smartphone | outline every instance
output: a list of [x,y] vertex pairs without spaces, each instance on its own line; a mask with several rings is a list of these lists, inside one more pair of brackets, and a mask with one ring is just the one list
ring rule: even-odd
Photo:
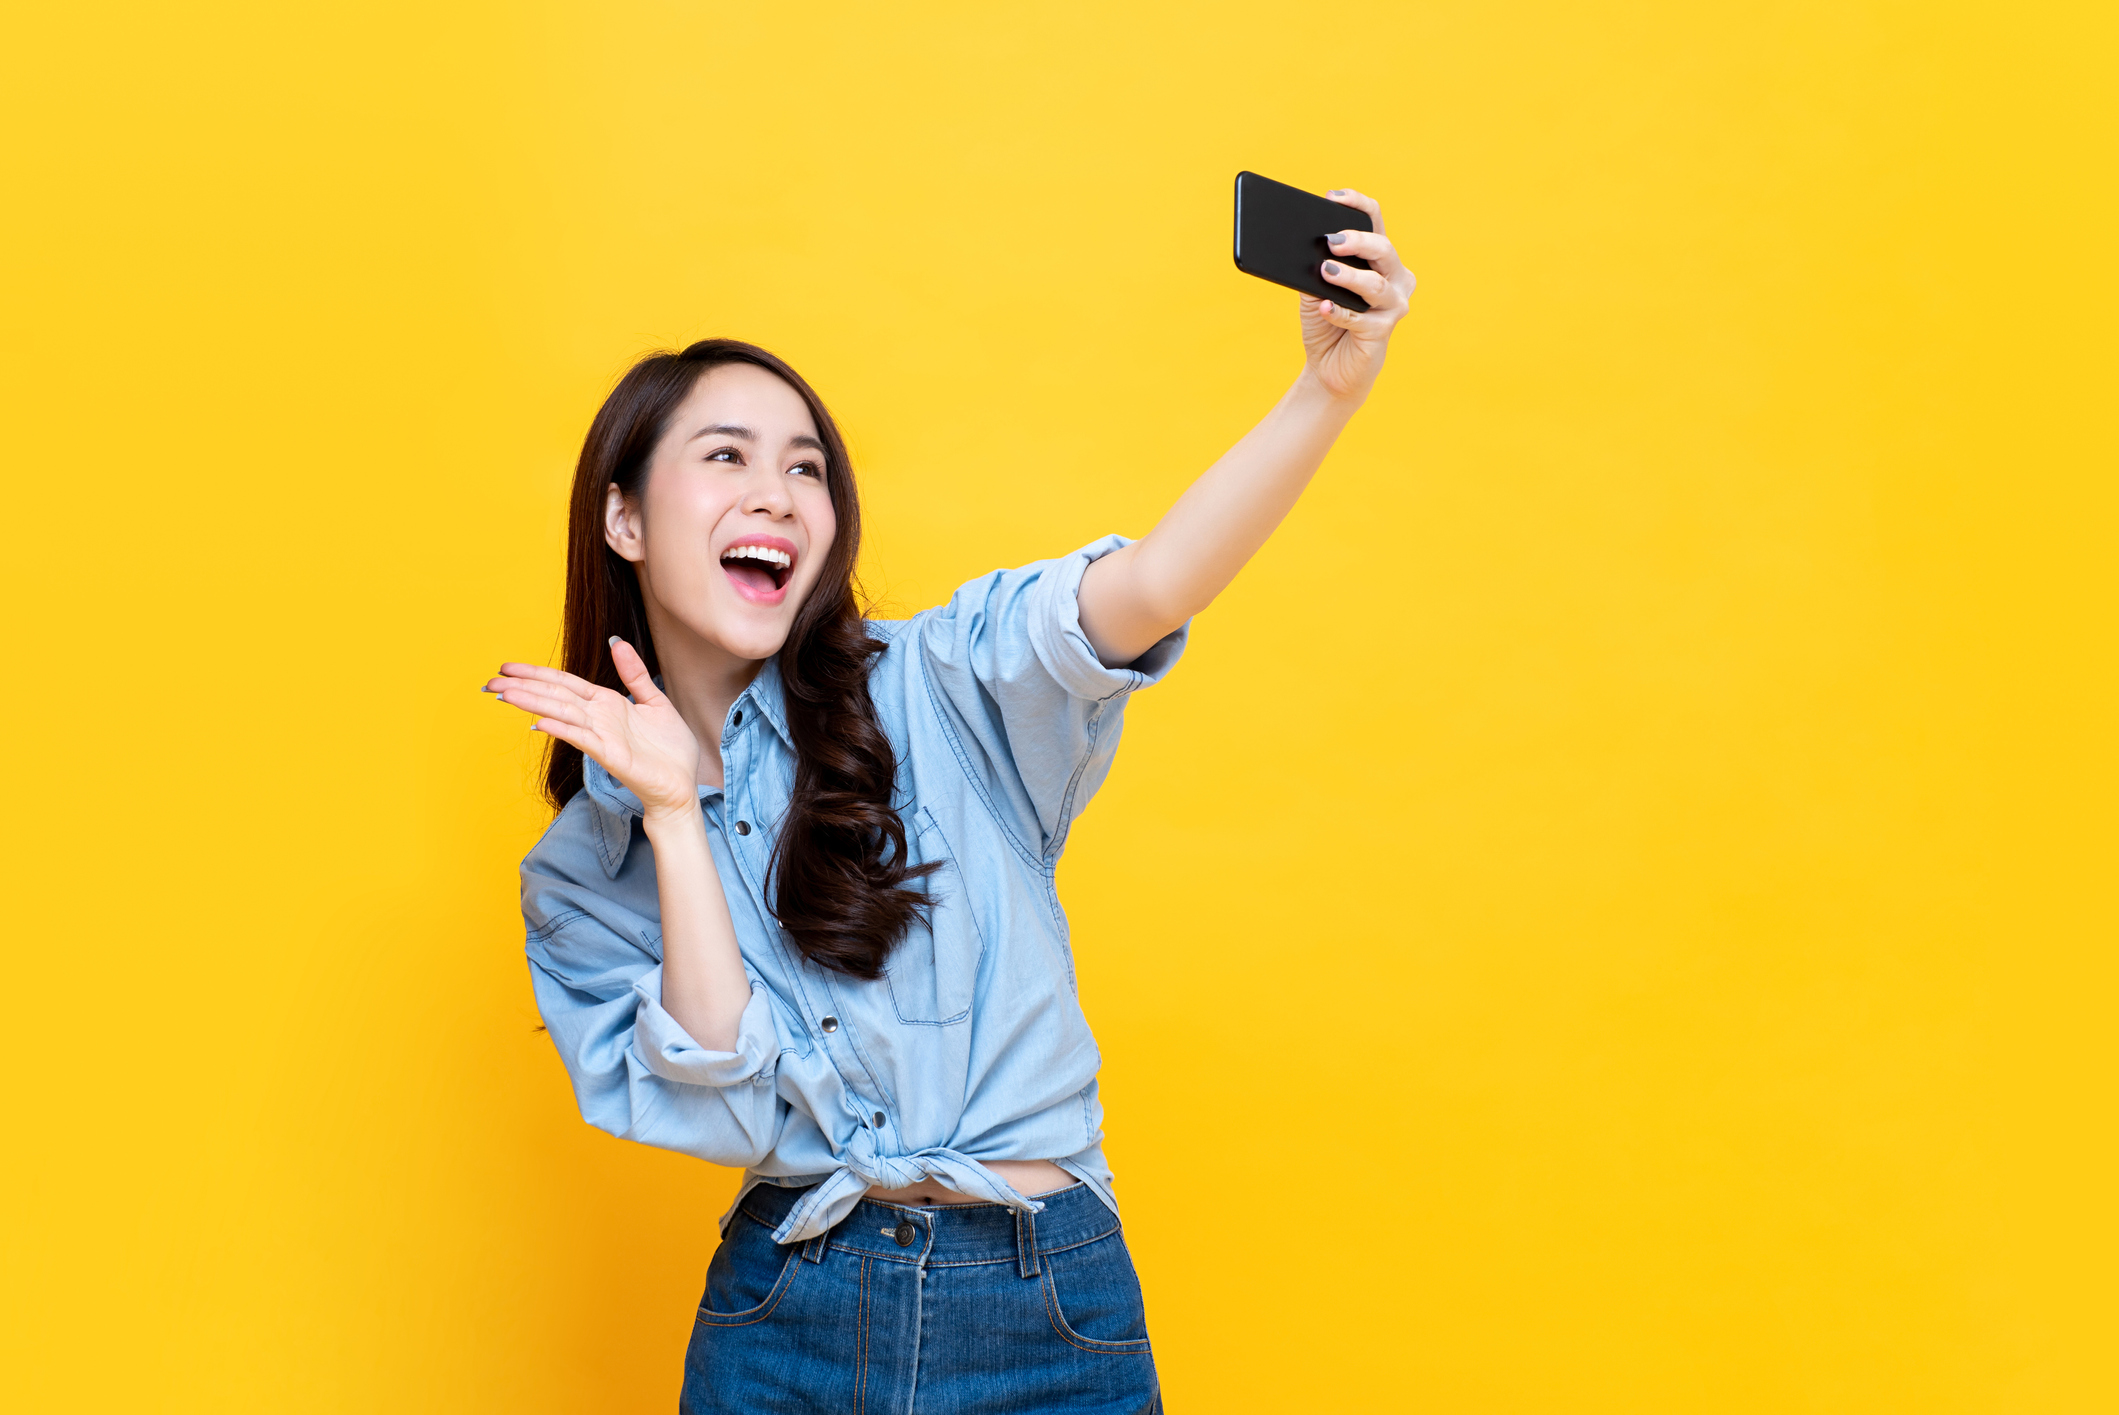
[[1365,231],[1374,229],[1370,217],[1362,211],[1243,170],[1235,180],[1234,260],[1238,270],[1359,312],[1370,308],[1357,293],[1323,279],[1321,264],[1330,258],[1352,268],[1369,269],[1368,262],[1357,257],[1333,255],[1325,239],[1327,233],[1351,229]]

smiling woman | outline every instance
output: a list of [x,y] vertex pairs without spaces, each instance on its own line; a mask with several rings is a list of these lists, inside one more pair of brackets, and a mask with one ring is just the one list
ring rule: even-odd
[[[768,656],[786,642],[809,590],[827,571],[846,579],[858,541],[857,507],[839,433],[815,393],[790,369],[765,351],[731,341],[707,341],[682,353],[641,362],[613,394],[590,434],[575,487],[574,573],[604,579],[608,596],[645,616],[635,624],[608,626],[649,653],[698,653],[715,643],[744,663]],[[604,635],[566,641],[570,668],[578,650],[600,667],[611,666]],[[843,603],[828,595],[815,609],[852,611],[850,585]],[[568,633],[603,627],[577,624],[569,617]]]
[[1304,370],[1281,402],[1137,543],[1112,535],[1062,557],[974,579],[943,605],[898,623],[862,620],[852,586],[860,512],[843,439],[817,394],[786,364],[754,346],[718,339],[643,360],[620,382],[589,429],[573,489],[563,670],[510,662],[486,685],[553,738],[545,786],[559,816],[522,864],[532,985],[587,1119],[614,1134],[748,1169],[713,1259],[687,1359],[685,1411],[911,1408],[914,1389],[934,1409],[1141,1412],[1161,1409],[1145,1318],[1102,1147],[1097,1050],[1078,1001],[1052,875],[1072,822],[1110,770],[1127,696],[1166,675],[1185,645],[1189,619],[1225,586],[1283,518],[1370,387],[1412,288],[1369,199],[1346,192],[1376,227],[1329,238],[1373,269],[1325,262],[1326,277],[1362,295],[1365,313],[1303,298]]
[[[884,855],[904,856],[903,825],[889,806],[894,764],[867,691],[867,662],[880,648],[859,619],[852,582],[859,541],[859,504],[842,436],[822,401],[793,370],[768,352],[733,340],[712,340],[638,363],[609,398],[587,437],[575,484],[563,653],[567,673],[616,690],[635,663],[665,687],[677,720],[661,722],[679,756],[692,756],[697,786],[718,788],[724,780],[721,756],[684,746],[690,723],[708,723],[704,741],[764,660],[785,651],[794,669],[786,714],[794,740],[807,743],[778,842],[779,923],[811,958],[871,979],[920,901],[902,886],[914,872]],[[740,989],[718,988],[682,954],[663,982],[674,1008],[699,1020],[701,1037],[732,1039]],[[582,788],[583,751],[560,734],[547,761],[547,797],[558,810]],[[630,766],[636,743],[619,744]]]

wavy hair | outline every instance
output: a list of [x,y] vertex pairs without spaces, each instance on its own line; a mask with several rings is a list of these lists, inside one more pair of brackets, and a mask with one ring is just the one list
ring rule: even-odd
[[[879,977],[891,949],[931,901],[911,885],[939,866],[909,864],[904,824],[893,804],[896,762],[868,691],[868,668],[885,645],[868,634],[860,612],[854,571],[860,534],[859,501],[842,434],[820,398],[801,375],[768,351],[736,340],[712,339],[643,357],[619,381],[592,421],[578,461],[571,496],[561,662],[565,671],[624,694],[607,642],[614,633],[639,648],[651,673],[661,673],[637,573],[604,539],[604,511],[610,485],[632,500],[641,494],[653,453],[675,412],[706,372],[728,364],[751,364],[778,376],[805,400],[825,448],[826,482],[838,526],[824,566],[778,657],[798,767],[791,802],[774,847],[770,873],[773,913],[805,957],[827,968],[866,980]],[[543,793],[560,810],[584,785],[582,751],[555,738],[548,745]]]

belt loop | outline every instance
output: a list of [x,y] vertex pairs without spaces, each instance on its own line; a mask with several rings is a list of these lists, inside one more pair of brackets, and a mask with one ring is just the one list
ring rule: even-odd
[[1034,1227],[1034,1214],[1027,1209],[1017,1209],[1016,1214],[1016,1229],[1019,1257],[1020,1276],[1026,1279],[1038,1276],[1040,1272]]
[[829,1230],[816,1235],[804,1244],[802,1250],[802,1258],[811,1263],[822,1263],[828,1243]]

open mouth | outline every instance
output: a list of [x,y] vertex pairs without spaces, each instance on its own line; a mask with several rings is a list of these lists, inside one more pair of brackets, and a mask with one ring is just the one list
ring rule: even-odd
[[794,564],[793,551],[782,544],[753,543],[734,544],[721,553],[720,564],[743,597],[751,601],[770,604],[780,602]]

